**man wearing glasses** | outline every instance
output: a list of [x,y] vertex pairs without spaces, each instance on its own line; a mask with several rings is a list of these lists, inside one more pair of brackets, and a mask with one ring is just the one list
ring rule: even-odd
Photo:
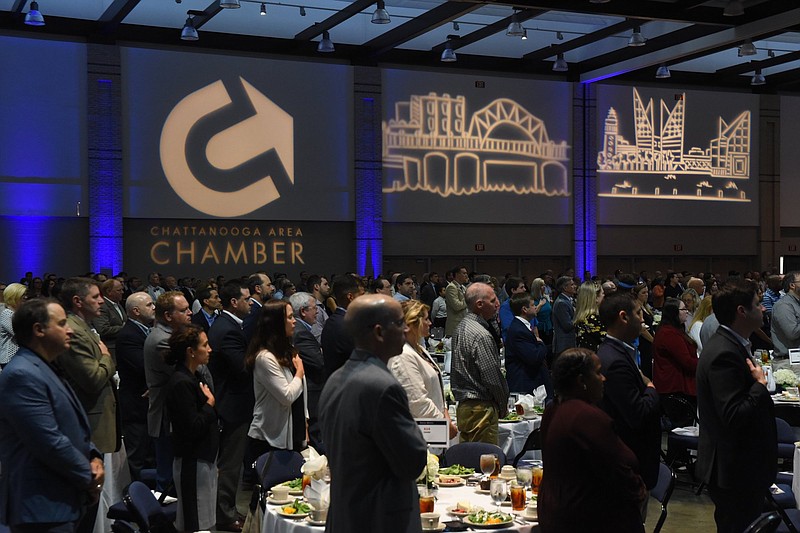
[[772,306],[771,336],[774,346],[773,357],[777,359],[788,359],[788,350],[800,347],[800,271],[792,271],[785,275],[783,286],[785,295]]

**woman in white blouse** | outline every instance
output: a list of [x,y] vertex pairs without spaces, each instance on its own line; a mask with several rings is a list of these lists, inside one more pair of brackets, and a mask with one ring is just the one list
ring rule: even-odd
[[401,354],[390,359],[389,369],[403,387],[408,397],[411,415],[415,418],[445,418],[449,421],[450,438],[454,438],[459,431],[451,420],[445,402],[441,372],[437,364],[419,341],[429,336],[431,323],[429,316],[429,307],[417,300],[402,301],[405,322],[408,327],[405,344]]
[[248,433],[248,461],[274,449],[292,450],[299,451],[305,448],[307,437],[307,410],[304,393],[305,385],[303,364],[292,342],[295,321],[291,304],[281,300],[270,300],[263,307],[245,361],[247,368],[253,372],[253,383],[255,398],[253,417]]

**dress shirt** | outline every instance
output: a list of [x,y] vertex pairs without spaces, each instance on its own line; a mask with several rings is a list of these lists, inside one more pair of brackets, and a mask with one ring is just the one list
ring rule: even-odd
[[238,317],[229,311],[227,310],[223,310],[222,312],[230,316],[239,326],[241,328],[243,324],[243,320]]

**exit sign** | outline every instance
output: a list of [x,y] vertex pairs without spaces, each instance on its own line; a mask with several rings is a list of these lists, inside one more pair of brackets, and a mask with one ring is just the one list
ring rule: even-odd
[[475,247],[475,251],[477,252],[481,252],[485,251],[485,244],[476,244]]

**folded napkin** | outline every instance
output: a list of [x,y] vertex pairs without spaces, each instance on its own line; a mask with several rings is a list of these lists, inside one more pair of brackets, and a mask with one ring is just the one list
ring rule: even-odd
[[305,461],[301,468],[301,472],[312,477],[312,479],[321,480],[325,473],[328,463],[325,455],[320,455],[312,446],[300,453],[304,456]]
[[323,510],[329,507],[330,497],[330,484],[320,479],[312,479],[311,484],[306,487],[304,491],[304,496],[309,503],[315,508],[319,510]]
[[534,396],[525,394],[527,395],[520,395],[517,400],[515,404],[522,407],[523,413],[527,413],[532,412],[535,404],[535,400]]
[[699,426],[688,426],[686,427],[681,427],[672,429],[672,432],[678,435],[699,437]]

